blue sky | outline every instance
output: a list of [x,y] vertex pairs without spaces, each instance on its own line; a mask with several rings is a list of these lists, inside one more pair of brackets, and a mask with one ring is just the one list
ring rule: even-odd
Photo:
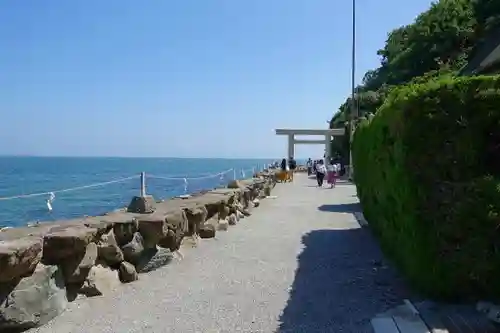
[[[350,1],[313,0],[96,0],[5,0],[0,2],[0,107],[2,119],[0,123],[0,154],[17,155],[237,157],[278,157],[286,154],[286,138],[274,135],[274,128],[322,128],[350,92],[351,6]],[[389,31],[398,26],[409,23],[431,3],[427,0],[398,1],[394,0],[357,0],[357,77],[360,81],[365,71],[378,65],[377,49],[382,47]],[[297,146],[296,157],[323,154],[321,146]]]

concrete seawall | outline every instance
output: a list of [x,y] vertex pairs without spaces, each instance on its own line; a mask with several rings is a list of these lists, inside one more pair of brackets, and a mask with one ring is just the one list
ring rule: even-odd
[[252,213],[253,209],[259,206],[259,200],[269,196],[276,183],[276,179],[272,170],[255,174],[253,179],[231,181],[226,187],[194,194],[187,197],[156,201],[152,196],[134,197],[127,208],[98,216],[43,223],[30,227],[6,229],[0,232],[0,332],[18,332],[43,325],[64,311],[68,303],[79,297],[90,297],[102,295],[118,287],[120,283],[130,283],[140,278],[140,273],[146,273],[167,264],[182,255],[179,251],[182,244],[195,246],[200,238],[213,238],[217,232],[224,231]]

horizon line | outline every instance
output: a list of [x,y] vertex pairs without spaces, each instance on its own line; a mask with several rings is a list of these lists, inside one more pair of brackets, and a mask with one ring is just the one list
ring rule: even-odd
[[88,155],[42,155],[20,154],[0,154],[0,158],[6,157],[23,158],[112,158],[127,159],[125,158],[134,159],[197,159],[208,159],[231,160],[246,160],[244,159],[253,160],[276,160],[276,158],[266,157],[196,157],[186,156],[182,157],[170,156],[114,156],[94,155],[96,156]]

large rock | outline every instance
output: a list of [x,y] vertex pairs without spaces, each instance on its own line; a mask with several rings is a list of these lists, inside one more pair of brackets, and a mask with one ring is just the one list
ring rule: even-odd
[[79,293],[84,295],[88,297],[100,296],[111,292],[117,289],[120,284],[119,274],[117,270],[113,270],[108,267],[102,265],[98,265],[92,267],[87,277],[79,291]]
[[134,235],[138,230],[138,221],[136,217],[128,216],[114,222],[113,229],[114,236],[116,241],[119,246],[125,245],[131,241]]
[[0,283],[7,282],[23,277],[31,275],[36,266],[40,261],[42,257],[42,239],[31,237],[24,238],[10,241],[0,241]]
[[174,257],[172,252],[168,249],[164,248],[153,248],[155,249],[150,248],[150,249],[145,250],[142,254],[138,264],[137,263],[136,269],[138,273],[144,273],[152,271],[166,265],[172,261]]
[[134,266],[134,265],[131,264],[125,261],[124,261],[120,264],[119,271],[119,278],[121,282],[126,283],[132,282],[138,280],[138,274]]
[[168,230],[167,236],[160,240],[158,244],[162,247],[170,249],[171,251],[175,251],[179,249],[182,242],[183,237],[189,230],[189,225],[185,210],[179,208],[168,212],[165,216],[165,219]]
[[212,194],[210,192],[201,196],[196,200],[198,204],[204,205],[207,211],[207,218],[205,219],[209,219],[218,214],[220,205],[224,204],[225,198],[225,196],[217,194],[216,195]]
[[195,206],[184,208],[188,222],[189,228],[187,235],[195,235],[199,234],[199,231],[208,217],[208,211],[204,205],[195,205]]
[[17,285],[13,284],[0,284],[0,332],[23,330],[43,325],[61,313],[66,309],[68,303],[62,274],[59,270],[57,266],[46,266],[39,264],[31,276],[23,278]]
[[234,206],[237,208],[237,213],[241,219],[242,218],[252,215],[251,214],[250,209],[252,208],[253,204],[252,202],[249,202],[249,204],[245,206],[239,203]]
[[[178,237],[176,236],[176,232],[173,230],[169,229],[166,236],[160,240],[158,245],[163,248],[166,248],[172,250],[170,251],[175,251],[178,249],[177,240],[178,242]],[[182,244],[182,240],[181,238],[181,242]]]
[[127,208],[127,212],[144,214],[153,213],[155,210],[155,201],[153,197],[151,196],[135,196],[137,197],[133,197],[128,207]]
[[229,225],[236,225],[238,220],[236,214],[232,213],[234,214],[230,214],[227,219]]
[[256,187],[256,188],[260,190],[264,188],[264,187],[267,182],[267,180],[263,178],[258,178],[260,179],[255,179],[253,180],[254,184]]
[[135,266],[139,262],[141,255],[144,250],[144,241],[142,235],[138,232],[136,232],[133,236],[132,240],[121,248],[124,256],[124,259],[130,263],[134,264]]
[[113,224],[106,216],[103,220],[103,218],[99,216],[95,217],[86,217],[82,219],[80,224],[86,227],[94,229],[97,229],[97,237],[99,237],[105,234],[111,230],[113,226]]
[[236,214],[237,210],[238,210],[237,207],[238,202],[233,203],[232,205],[228,206],[229,210],[229,215],[234,214]]
[[271,186],[268,184],[267,183],[264,187],[264,189],[263,189],[265,197],[270,196],[271,194]]
[[250,205],[252,199],[251,198],[251,190],[247,188],[243,191],[242,196],[241,204],[242,203],[245,209],[246,208]]
[[232,180],[228,183],[227,188],[232,189],[241,189],[245,187],[239,180]]
[[217,223],[217,230],[220,231],[227,231],[229,227],[229,223],[228,219],[224,219],[222,220],[218,220]]
[[98,254],[98,249],[96,243],[89,243],[86,248],[85,252],[83,256],[77,255],[73,257],[69,257],[60,265],[62,269],[65,280],[67,284],[72,283],[83,283],[87,277],[92,267],[96,262]]
[[261,190],[257,187],[256,187],[251,190],[251,199],[253,200],[257,198],[258,198],[260,191]]
[[231,204],[240,197],[242,190],[243,189],[233,189],[223,188],[219,188],[211,191],[206,194],[207,197],[213,196],[215,197],[219,197],[221,200],[225,205],[229,205]]
[[208,223],[204,225],[200,230],[199,236],[204,239],[209,238],[214,238],[215,236],[216,230],[214,225]]
[[108,233],[102,236],[98,244],[98,260],[105,262],[109,266],[113,267],[121,263],[125,259],[122,252],[116,241],[113,230],[110,230]]
[[162,238],[166,237],[169,229],[167,225],[165,216],[161,214],[151,214],[138,218],[139,227],[139,231],[144,239],[144,244],[145,248],[155,248],[158,243]]
[[229,216],[230,212],[230,210],[228,206],[224,205],[220,205],[219,209],[219,213],[218,218],[219,220],[223,220],[227,218]]
[[73,257],[83,257],[85,253],[88,244],[96,240],[96,238],[99,230],[92,228],[83,227],[69,227],[59,231],[54,231],[44,236],[43,243],[43,263],[51,265],[63,263],[66,258]]

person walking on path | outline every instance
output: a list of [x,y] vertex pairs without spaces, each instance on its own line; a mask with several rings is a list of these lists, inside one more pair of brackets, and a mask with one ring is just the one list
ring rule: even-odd
[[325,175],[327,171],[325,166],[323,160],[319,160],[317,165],[316,168],[316,177],[318,185],[318,187],[322,187],[324,181]]
[[283,158],[280,165],[281,170],[279,178],[281,181],[286,182],[290,180],[289,171],[289,167],[286,158]]
[[336,176],[338,171],[337,169],[337,165],[331,158],[330,162],[327,167],[327,183],[330,184],[330,188],[331,188],[335,187],[336,183]]
[[342,166],[340,162],[336,162],[335,164],[336,166],[336,170],[337,168],[335,176],[336,181],[341,177],[342,171]]
[[287,162],[285,158],[283,158],[281,162],[281,165],[280,166],[282,171],[285,172],[287,169]]
[[307,169],[308,175],[309,176],[312,174],[313,170],[313,163],[311,159],[312,158],[309,158],[306,164],[307,165]]

